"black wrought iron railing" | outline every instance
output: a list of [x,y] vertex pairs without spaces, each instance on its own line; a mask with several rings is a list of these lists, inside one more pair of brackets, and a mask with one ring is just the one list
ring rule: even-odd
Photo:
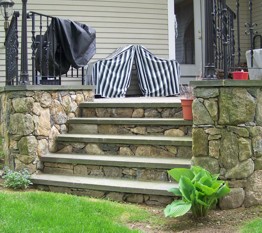
[[29,15],[31,20],[32,30],[31,29],[32,35],[32,77],[34,81],[33,84],[52,85],[61,85],[61,81],[62,77],[79,77],[84,78],[84,68],[75,69],[68,64],[64,65],[63,56],[61,50],[61,45],[57,44],[55,37],[55,27],[53,19],[54,17],[35,12],[30,12]]
[[6,35],[5,45],[6,49],[6,85],[17,85],[18,83],[18,33],[18,22],[19,12],[14,12],[9,28],[9,29]]
[[[31,84],[37,85],[39,84],[46,85],[44,84],[52,85],[61,84],[63,77],[74,77],[82,79],[82,84],[84,84],[84,68],[64,70],[62,64],[64,57],[59,51],[59,45],[54,45],[54,33],[50,33],[55,29],[52,22],[54,17],[35,12],[31,12],[27,13],[26,6],[26,1],[23,1],[21,39],[18,36],[18,14],[14,14],[12,21],[6,35],[5,46],[6,44],[6,85]],[[205,79],[229,78],[229,74],[235,70],[245,68],[242,64],[246,48],[243,52],[241,40],[245,37],[249,39],[250,58],[251,68],[253,67],[254,51],[255,48],[262,48],[262,36],[257,34],[255,29],[256,24],[253,20],[253,0],[248,0],[248,10],[245,5],[240,5],[240,0],[236,0],[234,9],[228,7],[227,0],[205,0],[205,10],[206,22],[205,29]],[[241,8],[250,13],[247,22],[243,25],[240,19],[240,12]],[[31,41],[27,41],[27,35],[31,30]],[[20,76],[19,77],[18,65],[19,61],[21,64]],[[19,54],[19,41],[21,44],[21,54]],[[245,33],[241,34],[244,26],[246,27]],[[31,52],[31,61],[29,62],[28,58]],[[28,72],[28,61],[31,65]],[[26,44],[31,44],[28,49]]]
[[[240,5],[240,1],[236,0],[234,9],[229,8],[226,0],[205,0],[206,11],[205,9],[206,17],[206,45],[205,49],[206,53],[205,56],[206,60],[205,71],[205,79],[213,79],[222,78],[226,79],[230,77],[230,73],[233,71],[247,68],[246,60],[243,63],[243,55],[246,51],[242,51],[242,47],[241,39],[249,40],[250,59],[250,68],[253,68],[254,50],[256,48],[262,48],[262,36],[257,34],[255,27],[257,26],[253,19],[253,0],[248,0],[248,9],[243,9],[250,14],[248,20],[244,25],[240,23],[240,11],[241,7],[247,7]],[[246,27],[245,34],[241,34],[243,27]],[[257,40],[260,40],[260,44],[258,44]]]
[[[19,14],[18,12],[13,15],[7,34],[5,42],[6,50],[6,85],[24,85],[28,84],[37,85],[61,85],[62,81],[62,78],[68,79],[69,78],[81,79],[84,85],[84,67],[78,68],[79,69],[73,68],[69,63],[66,70],[62,65],[63,57],[59,51],[59,47],[55,51],[55,47],[60,45],[54,44],[54,39],[49,36],[55,37],[55,33],[50,33],[54,28],[52,21],[54,17],[35,12],[26,13],[26,17],[22,19],[22,35],[20,41],[18,33]],[[31,32],[31,41],[27,40],[28,32]],[[21,44],[21,55],[19,52],[19,41]],[[20,75],[19,74],[19,61],[21,66]],[[27,47],[27,43],[32,46]],[[26,25],[23,21],[26,20]],[[31,62],[29,61],[31,57]]]

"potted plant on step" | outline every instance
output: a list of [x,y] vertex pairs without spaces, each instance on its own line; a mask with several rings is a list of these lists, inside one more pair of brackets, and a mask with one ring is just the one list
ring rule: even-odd
[[191,86],[187,85],[180,85],[180,89],[181,99],[180,97],[181,102],[183,117],[184,120],[192,120],[193,118],[192,111],[193,93],[193,88]]

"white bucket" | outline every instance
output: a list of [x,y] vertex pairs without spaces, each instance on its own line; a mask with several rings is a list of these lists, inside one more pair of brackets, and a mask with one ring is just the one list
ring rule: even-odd
[[252,80],[262,80],[262,49],[254,49],[253,52],[253,67],[251,67],[251,50],[246,51],[246,57],[248,69],[249,75],[249,79]]

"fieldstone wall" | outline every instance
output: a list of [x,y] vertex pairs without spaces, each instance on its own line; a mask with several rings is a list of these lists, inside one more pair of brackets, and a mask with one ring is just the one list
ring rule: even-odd
[[221,208],[235,208],[243,205],[247,207],[258,204],[262,204],[262,81],[246,81],[224,80],[222,81],[195,81],[191,83],[194,87],[194,91],[195,99],[193,103],[193,128],[192,133],[193,141],[192,152],[193,154],[192,163],[203,167],[214,173],[220,173],[221,179],[227,180],[232,190],[229,196],[220,201]]
[[74,163],[70,164],[66,163],[52,163],[44,162],[44,166],[43,173],[56,174],[71,175],[88,176],[88,175],[101,177],[120,178],[126,179],[146,181],[150,180],[159,181],[169,181],[172,179],[168,175],[165,169],[143,168],[133,168],[113,166],[87,165],[80,164]]
[[66,142],[61,142],[59,141],[56,148],[58,153],[75,153],[93,155],[93,154],[100,155],[109,155],[132,156],[141,156],[145,157],[158,155],[159,158],[163,157],[164,158],[172,158],[176,157],[177,158],[190,159],[192,156],[192,150],[190,146],[184,146],[182,141],[180,145],[175,146],[171,145],[153,145],[133,144],[132,142],[129,144],[124,144],[90,143]]
[[0,96],[1,107],[0,112],[0,131],[3,138],[4,152],[6,165],[14,169],[28,168],[31,173],[35,172],[40,163],[38,158],[45,154],[48,150],[52,152],[56,151],[54,140],[57,135],[68,131],[66,124],[68,119],[77,116],[79,113],[78,104],[84,101],[93,101],[93,91],[91,86],[72,87],[52,86],[22,86],[20,87],[6,87],[0,90]]

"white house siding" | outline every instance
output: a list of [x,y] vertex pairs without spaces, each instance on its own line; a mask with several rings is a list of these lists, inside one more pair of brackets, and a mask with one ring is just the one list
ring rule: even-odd
[[[118,47],[128,44],[141,44],[157,55],[164,58],[168,58],[168,11],[167,0],[87,0],[44,0],[28,0],[28,11],[34,11],[49,15],[66,18],[86,24],[96,29],[97,41],[97,52],[93,60],[104,58]],[[4,45],[3,43],[4,37],[3,27],[0,27],[0,84],[4,85],[5,66]],[[21,11],[21,1],[14,0],[16,9]],[[30,45],[31,36],[28,32],[28,44]],[[29,47],[29,60],[31,56]]]

